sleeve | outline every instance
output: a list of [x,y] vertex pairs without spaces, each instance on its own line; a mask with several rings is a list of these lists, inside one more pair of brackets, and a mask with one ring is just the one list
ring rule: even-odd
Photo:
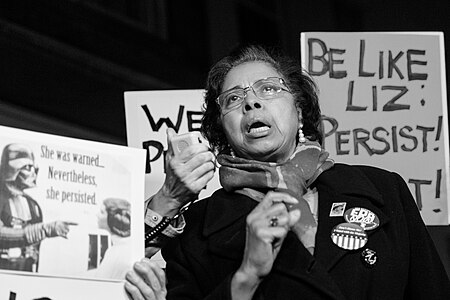
[[[163,247],[167,242],[169,240],[181,234],[184,231],[185,223],[186,225],[183,215],[180,215],[179,217],[172,221],[157,235],[153,239],[145,240],[146,250],[145,248],[146,257],[151,257]],[[163,217],[156,212],[148,208],[148,204],[151,198],[145,202],[145,212],[144,221],[147,228],[155,229],[163,221]]]
[[170,242],[163,250],[163,257],[166,261],[166,274],[168,279],[167,284],[167,300],[174,300],[232,300],[231,295],[231,282],[233,274],[229,274],[224,280],[211,291],[204,291],[201,286],[205,286],[210,279],[210,277],[204,270],[204,273],[200,265],[194,263],[190,263],[189,259],[185,256],[186,251],[182,247],[182,242],[179,238]]
[[[161,233],[171,238],[175,237],[183,232],[185,225],[185,221],[183,215],[179,215],[181,216],[175,220],[168,225]],[[162,220],[162,216],[160,215],[156,212],[148,208],[146,208],[145,219],[145,223],[149,226],[153,228],[157,226]]]
[[0,225],[0,242],[1,248],[6,249],[10,248],[27,246],[41,241],[49,236],[49,232],[51,229],[51,224],[45,224],[41,223],[31,224],[23,228],[12,228],[4,226],[2,222]]
[[399,188],[409,233],[410,247],[410,255],[408,284],[405,293],[405,299],[425,299],[429,300],[436,299],[448,299],[450,292],[450,282],[438,253],[422,219],[416,204],[404,180],[397,174],[395,173]]

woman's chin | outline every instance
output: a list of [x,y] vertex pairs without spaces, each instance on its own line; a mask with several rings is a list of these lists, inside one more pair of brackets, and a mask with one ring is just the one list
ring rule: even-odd
[[284,161],[289,157],[289,155],[285,155],[282,153],[280,153],[276,150],[279,150],[279,148],[269,148],[265,151],[261,151],[264,149],[260,147],[257,151],[254,151],[250,153],[247,153],[247,158],[249,158],[255,160],[267,162],[272,162],[276,163]]

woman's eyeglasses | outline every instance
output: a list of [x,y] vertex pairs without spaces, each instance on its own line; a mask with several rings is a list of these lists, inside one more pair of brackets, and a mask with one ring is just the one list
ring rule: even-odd
[[249,90],[253,91],[254,95],[259,99],[264,100],[268,100],[278,98],[282,92],[290,92],[283,79],[278,77],[270,77],[258,80],[251,85],[244,88],[233,88],[223,92],[217,97],[216,101],[220,108],[223,115],[239,107],[243,102],[246,97]]

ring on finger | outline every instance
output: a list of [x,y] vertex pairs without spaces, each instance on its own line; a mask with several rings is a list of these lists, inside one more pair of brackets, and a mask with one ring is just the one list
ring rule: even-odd
[[274,227],[278,226],[278,217],[276,216],[272,216],[274,217],[271,217],[269,221],[269,225],[270,227]]

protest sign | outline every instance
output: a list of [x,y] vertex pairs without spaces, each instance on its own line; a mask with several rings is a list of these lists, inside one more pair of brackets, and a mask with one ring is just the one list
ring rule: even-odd
[[308,32],[301,34],[301,49],[302,65],[318,83],[325,135],[325,147],[335,161],[353,164],[373,165],[399,173],[406,181],[421,213],[422,217],[427,225],[446,225],[450,222],[448,209],[449,171],[449,143],[443,34],[438,32],[398,32],[344,33]]
[[0,146],[1,152],[0,179],[0,275],[1,279],[0,292],[2,299],[36,299],[42,297],[50,299],[76,299],[94,299],[90,291],[102,291],[110,299],[127,299],[123,286],[126,272],[132,269],[132,264],[144,257],[143,228],[144,170],[145,151],[127,147],[58,136],[0,126]]

